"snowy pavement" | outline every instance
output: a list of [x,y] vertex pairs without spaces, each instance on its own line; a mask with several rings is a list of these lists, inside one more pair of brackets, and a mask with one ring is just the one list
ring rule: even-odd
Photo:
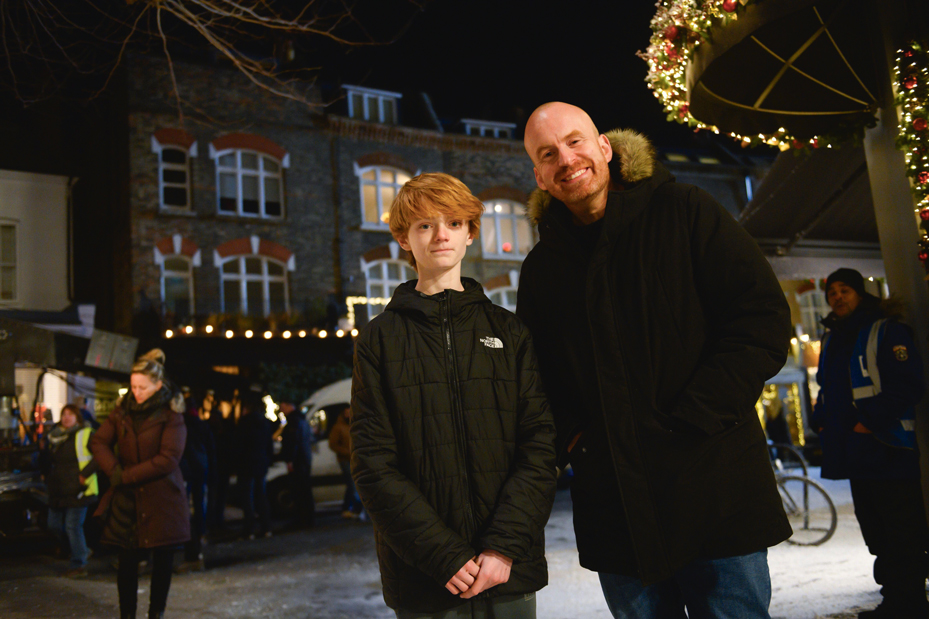
[[[206,547],[208,571],[174,577],[166,616],[202,619],[260,618],[265,619],[388,619],[395,617],[382,601],[372,533],[369,524],[342,521],[335,512],[321,518],[320,526],[310,531],[283,532],[269,539],[228,541]],[[848,483],[824,482],[839,509],[839,527],[833,538],[820,547],[800,547],[782,544],[768,552],[773,586],[772,619],[812,619],[816,617],[854,617],[849,609],[875,606],[880,598],[871,576],[871,562],[852,511]],[[90,578],[74,581],[59,576],[68,563],[28,546],[0,554],[0,618],[15,619],[46,617],[104,618],[117,616],[115,572],[108,564],[112,556],[93,557]],[[578,567],[568,492],[560,492],[546,534],[551,584],[538,594],[538,619],[610,618],[595,574]],[[140,579],[140,617],[147,606],[148,578]]]

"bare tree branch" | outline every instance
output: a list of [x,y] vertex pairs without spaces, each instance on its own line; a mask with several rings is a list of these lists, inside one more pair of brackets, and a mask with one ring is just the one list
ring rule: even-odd
[[[310,41],[316,39],[347,47],[390,44],[407,28],[415,10],[421,10],[427,0],[379,0],[387,11],[397,11],[408,16],[407,23],[388,35],[373,36],[357,16],[352,0],[312,0],[300,3],[283,0],[99,0],[0,0],[0,38],[6,61],[0,69],[0,84],[8,86],[22,102],[29,103],[52,96],[60,89],[79,80],[90,80],[89,99],[98,96],[106,89],[130,49],[148,50],[156,43],[168,61],[178,111],[183,115],[172,50],[202,48],[215,50],[258,88],[312,106],[305,94],[320,63],[305,64],[305,59],[286,72],[281,68],[294,58],[277,58],[268,50],[274,41]],[[300,81],[286,74],[300,71]]]

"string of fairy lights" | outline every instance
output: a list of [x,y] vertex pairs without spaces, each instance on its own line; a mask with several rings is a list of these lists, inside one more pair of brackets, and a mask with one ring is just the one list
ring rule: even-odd
[[182,325],[174,329],[166,329],[163,334],[166,339],[188,336],[218,336],[230,339],[241,337],[248,339],[256,338],[269,340],[274,338],[291,339],[302,339],[309,337],[324,339],[331,336],[338,338],[349,336],[354,337],[358,335],[358,330],[354,328],[350,329],[337,329],[331,332],[324,329],[314,328],[309,330],[305,329],[276,331],[268,330],[261,332],[251,329],[240,330],[228,329],[217,329],[212,324],[197,328],[192,325]]
[[740,142],[745,147],[763,144],[776,147],[783,151],[791,149],[804,150],[818,148],[831,148],[850,143],[860,143],[865,126],[864,122],[841,126],[830,133],[813,137],[808,140],[799,140],[782,127],[772,134],[742,135],[738,133],[725,131],[696,119],[690,112],[686,79],[686,69],[700,45],[711,40],[712,29],[724,27],[738,19],[740,11],[755,0],[659,0],[656,13],[651,21],[652,34],[648,48],[638,54],[649,66],[646,82],[667,113],[667,120],[687,125],[697,130],[707,130],[717,134],[727,135]]
[[[646,82],[667,113],[667,120],[689,125],[696,130],[707,130],[730,136],[746,146],[766,144],[783,150],[825,148],[860,143],[867,120],[841,127],[830,134],[817,136],[801,142],[782,127],[774,134],[743,135],[724,131],[695,119],[689,109],[686,75],[688,64],[701,44],[710,40],[713,29],[723,27],[738,19],[740,10],[756,0],[658,0],[656,12],[651,22],[652,34],[647,50],[638,54],[649,66]],[[911,42],[897,52],[894,76],[896,97],[895,101],[900,113],[897,146],[905,153],[906,173],[910,178],[917,204],[915,209],[920,232],[918,255],[929,273],[929,45],[925,42]]]
[[904,152],[907,176],[911,179],[912,190],[917,202],[915,210],[919,220],[920,234],[918,257],[929,269],[929,193],[929,108],[929,51],[926,43],[913,41],[897,52],[894,77],[896,95],[895,101],[900,112],[897,146]]

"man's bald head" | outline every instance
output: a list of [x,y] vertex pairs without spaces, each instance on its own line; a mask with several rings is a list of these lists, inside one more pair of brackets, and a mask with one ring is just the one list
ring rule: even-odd
[[572,120],[575,126],[585,126],[593,136],[599,135],[599,131],[590,117],[582,108],[566,103],[554,101],[543,104],[535,109],[528,119],[524,135],[524,146],[531,159],[536,163],[536,157],[531,144],[538,141],[540,131],[546,126],[558,121]]
[[609,163],[613,155],[612,147],[606,136],[600,134],[589,115],[579,107],[561,102],[549,102],[537,108],[528,119],[525,132],[524,145],[534,165],[533,169],[538,186],[563,202],[580,221],[587,223],[600,217],[604,212],[610,180]]

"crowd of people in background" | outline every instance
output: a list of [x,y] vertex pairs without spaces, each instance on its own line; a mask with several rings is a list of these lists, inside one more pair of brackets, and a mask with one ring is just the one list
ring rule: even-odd
[[[172,574],[205,570],[204,546],[212,539],[272,537],[271,511],[266,484],[269,469],[275,459],[287,463],[287,486],[294,503],[288,528],[301,529],[315,526],[316,514],[311,473],[314,448],[326,425],[312,428],[294,402],[280,402],[277,423],[268,418],[261,391],[235,389],[222,401],[212,389],[197,394],[188,387],[176,387],[164,373],[164,354],[156,350],[140,358],[131,374],[131,389],[99,423],[88,398],[82,397],[62,408],[59,421],[45,431],[39,458],[49,496],[48,529],[58,540],[57,555],[70,557],[70,566],[61,573],[70,579],[88,576],[87,565],[96,541],[117,547],[117,557],[112,563],[116,570],[122,617],[135,617],[140,562],[152,566],[150,616],[160,617],[165,607]],[[329,440],[340,461],[347,483],[343,512],[356,519],[363,512],[349,474],[348,410],[329,421],[334,439]],[[227,521],[231,478],[242,508],[241,529]],[[181,562],[173,561],[180,550],[184,554]],[[87,514],[93,510],[99,518],[92,521]],[[274,441],[280,441],[279,454],[275,455]]]

